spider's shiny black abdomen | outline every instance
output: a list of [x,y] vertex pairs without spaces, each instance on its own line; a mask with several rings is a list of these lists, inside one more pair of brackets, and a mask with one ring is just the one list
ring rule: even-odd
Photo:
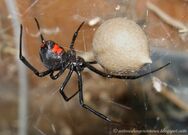
[[59,70],[63,64],[63,60],[62,62],[63,58],[62,60],[62,55],[59,55],[57,56],[53,54],[50,53],[52,52],[48,52],[45,54],[40,53],[40,57],[43,64],[46,68],[54,70]]
[[61,47],[57,44],[50,40],[46,41],[45,40],[44,44],[42,44],[39,54],[42,62],[46,68],[54,70],[59,70],[63,66],[66,61],[67,57],[67,55],[63,48]]

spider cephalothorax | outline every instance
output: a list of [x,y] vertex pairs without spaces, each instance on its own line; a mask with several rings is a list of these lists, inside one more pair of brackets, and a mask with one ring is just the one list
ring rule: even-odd
[[[83,90],[82,71],[86,68],[87,68],[95,73],[107,78],[129,79],[136,79],[147,75],[155,72],[163,68],[168,65],[169,65],[169,63],[159,68],[149,72],[144,73],[144,74],[133,76],[128,76],[114,75],[103,72],[95,68],[92,64],[97,64],[97,62],[96,61],[86,62],[83,58],[76,55],[76,51],[74,49],[74,44],[77,37],[79,31],[82,26],[83,26],[84,22],[82,22],[80,26],[79,26],[74,34],[70,45],[70,49],[66,52],[63,48],[53,41],[49,40],[44,40],[42,33],[41,35],[40,33],[41,42],[42,44],[40,50],[40,57],[42,62],[47,69],[46,71],[40,72],[31,64],[27,61],[27,60],[22,54],[22,24],[20,27],[20,48],[19,57],[22,62],[39,77],[43,77],[49,74],[51,79],[55,80],[63,74],[66,69],[69,70],[67,75],[59,90],[65,101],[68,101],[76,95],[79,94],[79,97],[80,105],[84,108],[88,110],[96,115],[101,118],[107,121],[112,122],[108,117],[99,112],[98,112],[86,104],[85,105],[83,94]],[[78,79],[78,91],[73,94],[73,95],[69,97],[68,98],[64,92],[64,89],[71,77],[73,72],[76,72]],[[35,19],[36,23],[39,31],[40,31],[40,27],[38,22],[36,18]],[[54,72],[57,71],[56,75]]]

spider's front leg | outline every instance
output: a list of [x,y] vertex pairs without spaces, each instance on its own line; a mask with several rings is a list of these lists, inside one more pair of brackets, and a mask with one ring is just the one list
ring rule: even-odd
[[64,72],[60,71],[56,74],[54,76],[54,71],[52,71],[50,75],[50,78],[53,80],[55,80],[59,78],[63,73]]
[[50,77],[52,80],[56,80],[57,79],[63,74],[66,69],[70,64],[69,63],[65,65],[67,66],[63,66],[61,70],[56,74],[54,76],[54,71],[51,72]]
[[82,76],[80,72],[78,71],[76,71],[76,72],[78,76],[78,82],[79,96],[80,105],[84,108],[91,112],[97,116],[109,122],[112,122],[112,120],[111,120],[106,116],[103,114],[99,112],[98,112],[89,106],[84,103],[83,91],[83,87]]
[[[61,94],[65,101],[68,101],[74,97],[79,91],[79,90],[75,92],[72,96],[68,97],[66,95],[64,92],[64,89],[71,77],[74,70],[73,69],[73,65],[70,69],[69,73],[68,74],[65,79],[65,80],[60,88],[60,90],[59,90]],[[57,74],[58,74],[58,73],[57,72]]]
[[53,71],[51,69],[45,70],[47,71],[40,72],[34,67],[30,64],[22,54],[22,30],[23,28],[21,24],[20,27],[20,43],[19,54],[19,58],[28,68],[34,72],[34,74],[38,76],[39,77],[43,77],[47,75]]

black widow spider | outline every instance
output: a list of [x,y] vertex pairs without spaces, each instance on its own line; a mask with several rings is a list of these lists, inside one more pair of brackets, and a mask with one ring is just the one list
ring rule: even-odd
[[[76,55],[76,51],[74,49],[74,44],[77,37],[79,31],[82,26],[83,26],[84,22],[83,21],[77,29],[72,38],[72,41],[70,45],[70,49],[67,51],[64,50],[63,47],[59,46],[58,44],[51,40],[44,40],[44,36],[40,33],[40,35],[41,43],[40,52],[39,52],[41,60],[44,65],[47,69],[46,71],[40,72],[31,64],[27,61],[27,60],[22,54],[22,30],[23,28],[21,24],[20,27],[20,40],[19,59],[31,70],[39,77],[43,77],[50,74],[50,78],[54,80],[58,79],[64,72],[67,68],[69,70],[68,74],[59,90],[61,94],[65,101],[69,101],[71,99],[78,93],[79,93],[79,101],[81,106],[86,109],[93,113],[99,117],[109,122],[113,121],[106,116],[99,112],[98,112],[86,104],[84,103],[83,90],[82,72],[84,68],[88,68],[90,70],[103,77],[109,78],[128,79],[136,79],[142,77],[160,70],[168,65],[169,65],[169,63],[159,68],[149,72],[140,75],[132,76],[122,76],[109,74],[101,71],[92,66],[92,64],[96,64],[98,62],[94,61],[90,62],[86,62],[83,58]],[[64,92],[64,89],[70,79],[73,72],[77,72],[76,73],[78,77],[78,91],[73,94],[73,95],[69,97],[68,98]],[[35,20],[37,27],[39,31],[40,32],[40,27],[39,23],[35,17]],[[55,74],[54,73],[55,71],[59,71]]]

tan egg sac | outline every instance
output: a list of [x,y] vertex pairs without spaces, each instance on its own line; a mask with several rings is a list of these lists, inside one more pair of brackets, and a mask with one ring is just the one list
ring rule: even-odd
[[143,30],[134,21],[118,17],[120,18],[116,18],[110,19],[106,21],[100,26],[99,27],[94,35],[93,42],[93,52],[96,59],[99,64],[105,69],[109,72],[116,74],[120,74],[138,71],[140,68],[144,66],[144,64],[150,63],[152,62],[150,58],[147,38]]

